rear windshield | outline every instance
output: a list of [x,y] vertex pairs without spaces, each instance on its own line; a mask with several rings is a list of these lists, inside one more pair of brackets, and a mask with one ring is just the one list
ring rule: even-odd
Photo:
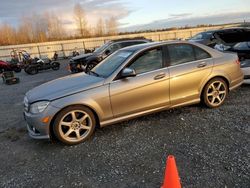
[[195,40],[204,39],[210,39],[212,35],[212,33],[211,32],[208,32],[204,33],[200,33],[191,38],[191,39]]

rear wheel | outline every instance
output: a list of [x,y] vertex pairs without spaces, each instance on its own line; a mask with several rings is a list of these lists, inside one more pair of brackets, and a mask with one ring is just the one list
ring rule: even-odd
[[203,93],[202,98],[205,105],[210,108],[215,108],[221,106],[224,102],[228,94],[228,86],[226,82],[223,79],[219,78],[215,78],[211,80],[206,84],[206,85],[203,91]]
[[27,74],[34,75],[38,73],[38,71],[37,67],[27,67],[25,70]]
[[21,72],[22,69],[20,67],[16,67],[15,66],[14,71],[17,73]]
[[89,138],[93,133],[95,129],[96,123],[95,117],[92,111],[89,109],[85,107],[81,106],[73,106],[65,109],[60,112],[56,118],[53,127],[54,132],[57,138],[62,142],[69,145],[79,144],[79,143],[83,142]]

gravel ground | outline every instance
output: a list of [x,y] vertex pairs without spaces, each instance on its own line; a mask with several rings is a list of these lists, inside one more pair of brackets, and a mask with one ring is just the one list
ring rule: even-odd
[[28,137],[22,115],[22,101],[25,93],[30,89],[42,83],[68,74],[65,61],[62,61],[62,68],[58,71],[46,71],[34,76],[27,75],[23,72],[15,75],[21,78],[21,84],[7,86],[0,83],[0,170],[0,187],[106,187],[110,188],[141,187],[159,187],[162,183],[166,157],[171,154],[175,156],[183,187],[250,187],[250,85],[244,85],[236,91],[231,92],[225,104],[217,109],[208,109],[198,105],[166,111],[124,122],[97,130],[92,138],[86,142],[75,146],[65,146],[59,143],[52,143],[48,141],[34,140]]

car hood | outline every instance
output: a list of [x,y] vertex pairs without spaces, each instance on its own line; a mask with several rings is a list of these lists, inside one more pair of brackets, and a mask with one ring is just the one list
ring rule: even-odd
[[97,87],[103,85],[104,81],[104,78],[88,75],[84,73],[78,73],[80,74],[76,74],[60,78],[46,83],[34,88],[26,93],[29,103],[32,103],[38,101],[47,100],[51,101],[59,98],[86,90]]
[[84,54],[73,57],[72,60],[75,61],[80,59],[84,59],[94,54],[92,53],[87,53],[89,54]]
[[250,29],[245,29],[237,28],[235,29],[229,29],[218,31],[216,31],[213,35],[219,43],[223,43],[222,44],[227,46],[231,46],[231,47],[240,42],[250,41]]

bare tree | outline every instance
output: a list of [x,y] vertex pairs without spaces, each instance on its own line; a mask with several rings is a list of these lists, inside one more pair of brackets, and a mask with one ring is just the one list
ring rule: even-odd
[[0,44],[4,45],[8,45],[15,44],[16,42],[16,32],[14,28],[10,25],[6,23],[2,25],[0,29],[0,34],[1,32],[0,39]]
[[81,5],[78,3],[76,4],[75,4],[74,8],[74,12],[76,23],[77,26],[81,36],[84,37],[88,36],[89,34],[87,27],[87,21],[85,16],[85,12]]
[[32,42],[44,42],[48,41],[47,36],[48,27],[48,23],[44,16],[37,14],[33,14],[30,20],[31,24],[30,27],[29,27],[33,36],[32,38],[33,38]]
[[94,30],[96,30],[95,34],[97,35],[95,36],[103,36],[105,33],[105,26],[102,18],[99,18],[98,23],[97,21],[96,29]]
[[63,39],[65,37],[66,33],[61,20],[60,21],[59,17],[52,12],[50,13],[45,13],[44,16],[47,21],[48,27],[48,29],[47,34],[49,39]]
[[17,31],[17,42],[20,44],[29,43],[33,41],[34,41],[34,35],[31,25],[32,27],[32,22],[30,18],[26,17],[22,17],[20,24]]
[[110,35],[117,35],[118,33],[118,23],[117,19],[113,16],[111,18],[106,21],[106,26],[107,34]]

